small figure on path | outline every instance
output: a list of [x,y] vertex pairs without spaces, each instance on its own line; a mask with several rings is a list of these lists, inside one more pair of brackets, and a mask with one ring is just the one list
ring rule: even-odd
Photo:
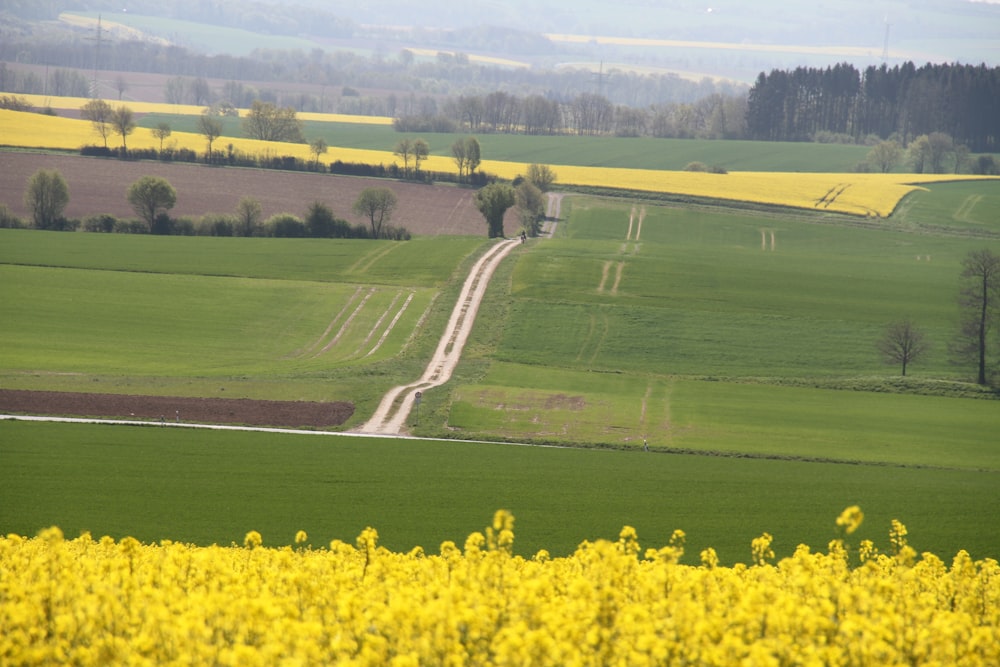
[[643,448],[645,452],[648,452],[649,451],[647,439],[644,438],[643,443]]

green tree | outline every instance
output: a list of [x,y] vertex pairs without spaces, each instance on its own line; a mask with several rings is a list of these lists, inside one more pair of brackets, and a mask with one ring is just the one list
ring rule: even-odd
[[541,229],[541,224],[545,216],[545,196],[541,190],[528,180],[524,180],[515,188],[516,196],[516,203],[523,227],[529,237],[537,237]]
[[507,210],[516,203],[515,189],[510,185],[505,183],[492,183],[477,191],[474,198],[474,203],[479,211],[483,214],[487,224],[489,238],[504,238],[504,216]]
[[377,239],[381,237],[384,224],[388,223],[398,203],[396,195],[389,188],[366,188],[359,195],[353,206],[353,210],[356,214],[367,218],[370,222],[372,237]]
[[930,155],[931,149],[929,139],[927,135],[921,135],[912,141],[907,150],[908,161],[914,173],[923,173],[930,168]]
[[67,183],[61,174],[56,170],[40,169],[29,178],[27,188],[24,197],[25,206],[32,211],[33,225],[39,229],[60,229],[60,221],[64,210],[69,201],[69,192]]
[[153,136],[159,140],[159,151],[163,152],[163,143],[165,139],[172,135],[172,131],[171,126],[165,122],[160,122],[152,131]]
[[133,112],[127,107],[123,105],[115,109],[111,117],[111,124],[116,134],[122,136],[123,146],[123,151],[127,151],[126,137],[133,132],[136,127]]
[[147,223],[150,233],[154,232],[157,215],[170,209],[176,204],[176,191],[167,180],[160,177],[150,176],[143,176],[129,187],[127,194],[127,200],[137,214]]
[[104,142],[104,146],[107,147],[107,139],[112,130],[112,120],[113,110],[110,104],[103,100],[95,99],[89,101],[81,107],[81,118],[91,122],[96,133],[100,135]]
[[318,169],[320,156],[328,152],[328,145],[325,139],[321,138],[318,138],[310,142],[310,150],[314,157],[314,168]]
[[208,162],[212,162],[214,140],[221,136],[223,131],[223,124],[221,120],[208,112],[204,112],[199,116],[198,123],[198,130],[207,139],[207,158]]
[[243,121],[244,132],[250,138],[267,141],[279,141],[297,143],[304,143],[301,128],[301,124],[293,107],[278,108],[272,103],[255,100]]
[[256,234],[262,219],[262,207],[259,201],[250,197],[245,197],[240,200],[236,210],[237,230],[239,235],[247,237],[253,236]]
[[458,170],[458,177],[460,181],[471,176],[479,165],[481,160],[481,151],[479,141],[473,137],[465,137],[467,138],[455,140],[451,148],[452,155]]
[[891,322],[885,330],[883,336],[877,343],[877,348],[886,363],[895,364],[901,364],[901,375],[905,377],[908,365],[918,360],[927,351],[928,347],[924,333],[908,319]]
[[867,162],[875,167],[882,173],[888,173],[898,164],[902,157],[904,151],[896,140],[887,140],[877,143],[869,152],[866,157]]
[[958,302],[961,310],[961,320],[959,332],[952,346],[952,353],[959,364],[974,360],[977,370],[977,382],[982,385],[987,384],[987,363],[990,333],[1000,315],[1000,257],[988,249],[969,252],[962,262],[961,285]]
[[548,165],[530,164],[527,169],[526,179],[543,193],[549,191],[556,180],[556,174]]
[[404,178],[409,178],[409,170],[410,160],[414,157],[413,146],[413,142],[407,138],[399,140],[394,148],[393,153],[403,161],[403,170]]

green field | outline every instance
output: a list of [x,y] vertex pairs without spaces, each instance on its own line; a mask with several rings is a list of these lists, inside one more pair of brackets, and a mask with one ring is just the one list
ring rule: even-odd
[[[435,548],[444,539],[461,541],[502,506],[518,516],[518,551],[566,553],[584,539],[615,536],[623,524],[635,525],[647,545],[661,546],[675,527],[689,532],[689,555],[713,545],[728,562],[747,559],[749,540],[766,530],[777,536],[779,554],[802,542],[821,549],[833,535],[833,517],[856,502],[870,515],[863,534],[883,545],[891,517],[908,524],[914,546],[947,556],[964,547],[978,557],[1000,557],[1000,542],[980,519],[1000,510],[997,393],[967,382],[972,369],[951,365],[946,346],[956,327],[960,261],[971,248],[998,248],[999,219],[982,208],[993,192],[961,184],[917,193],[883,229],[724,209],[659,207],[580,197],[565,198],[556,238],[534,241],[497,271],[453,382],[429,391],[410,425],[417,435],[574,445],[573,449],[323,436],[222,433],[172,429],[0,423],[0,531],[29,533],[53,523],[65,530],[227,543],[256,528],[272,543],[288,543],[300,527],[319,540],[352,540],[365,525],[375,525],[391,549]],[[367,418],[384,389],[419,376],[482,239],[385,242],[149,237],[0,230],[0,298],[9,316],[0,320],[0,381],[3,387],[162,394],[356,401],[356,423]],[[884,324],[906,315],[926,331],[933,348],[903,379],[874,352]],[[419,302],[374,359],[358,354],[377,314],[392,311],[392,300],[412,291]],[[337,353],[315,355],[337,314],[361,297],[371,290],[368,320],[361,314]]]
[[[477,136],[484,160],[490,160],[557,165],[573,165],[666,170],[679,170],[696,161],[734,171],[847,172],[863,161],[870,149],[864,146],[794,142],[765,142],[654,138],[628,139],[612,137],[575,136],[538,136],[481,134]],[[306,141],[322,138],[331,146],[391,152],[402,138],[423,138],[428,144],[432,155],[451,157],[451,145],[466,134],[398,133],[390,126],[332,122],[306,121],[301,124]],[[164,121],[174,130],[198,133],[195,116],[147,114],[137,121],[142,127],[153,128]],[[224,136],[244,137],[240,119],[224,118]]]
[[436,322],[451,310],[437,296],[461,275],[457,268],[483,244],[480,238],[419,239],[408,242],[311,241],[288,239],[232,239],[219,245],[216,239],[120,235],[68,234],[2,229],[0,248],[0,297],[8,316],[0,320],[0,338],[4,341],[0,374],[4,388],[50,388],[78,391],[313,400],[350,400],[371,410],[385,390],[422,368],[424,347],[437,343],[417,322]]
[[198,431],[163,428],[0,422],[0,531],[32,535],[40,528],[57,523],[70,537],[88,529],[95,537],[131,535],[149,543],[165,538],[201,544],[241,542],[249,529],[261,531],[266,546],[292,544],[296,530],[305,530],[316,548],[336,539],[351,543],[366,525],[377,527],[381,545],[400,552],[419,545],[434,554],[445,539],[462,545],[467,535],[486,526],[497,508],[507,508],[515,514],[515,551],[528,557],[544,547],[554,555],[566,555],[584,540],[615,539],[624,524],[636,527],[643,548],[664,546],[675,528],[688,534],[684,562],[697,564],[699,551],[712,545],[725,564],[750,561],[750,541],[766,530],[775,536],[774,548],[779,557],[788,556],[800,542],[822,551],[837,535],[833,520],[848,504],[861,504],[867,520],[851,542],[870,539],[887,551],[890,520],[897,517],[908,526],[911,546],[938,554],[947,561],[961,547],[977,558],[1000,555],[1000,537],[982,519],[999,513],[998,471],[930,469],[530,447],[475,443]]

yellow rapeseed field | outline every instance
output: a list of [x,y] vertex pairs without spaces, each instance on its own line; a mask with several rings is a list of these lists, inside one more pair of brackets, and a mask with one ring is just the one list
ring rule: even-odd
[[[749,202],[872,217],[888,217],[903,196],[927,183],[982,178],[967,175],[914,174],[732,172],[728,174],[558,165],[554,167],[559,183]],[[102,143],[88,121],[5,110],[0,110],[0,145],[19,147],[77,150],[85,145]],[[257,157],[292,156],[306,161],[314,158],[308,145],[222,137],[214,143],[214,149],[225,151],[230,144],[235,150]],[[375,164],[402,164],[392,152],[330,147],[322,160]],[[164,145],[204,153],[207,149],[206,138],[196,133],[174,132]],[[525,173],[527,164],[484,160],[479,169],[507,179]],[[138,128],[126,139],[129,148],[159,148],[159,142],[148,129]],[[426,170],[446,172],[455,171],[453,159],[433,154],[422,164]],[[121,138],[112,134],[108,140],[110,146],[121,145]],[[147,105],[161,109],[170,105]],[[321,115],[326,120],[334,119],[329,115]]]
[[[105,101],[113,107],[124,105],[136,113],[150,113],[199,116],[207,107],[192,105],[129,101],[123,102],[107,98]],[[305,120],[327,122],[337,122],[378,125],[392,125],[393,119],[389,117],[340,114],[312,113],[297,113],[298,118]],[[43,108],[47,106],[60,110],[77,110],[91,100],[90,98],[45,96],[41,95],[17,95],[16,97],[23,98],[36,108]],[[240,116],[245,116],[248,109],[239,109]]]
[[29,540],[12,534],[0,539],[0,663],[7,665],[297,665],[318,664],[415,666],[420,665],[681,665],[1000,665],[1000,565],[993,559],[974,561],[962,550],[947,564],[930,552],[918,556],[907,543],[905,526],[893,520],[889,535],[890,553],[880,553],[868,540],[852,546],[849,536],[864,517],[857,507],[847,509],[835,523],[840,536],[821,554],[800,545],[794,555],[775,563],[768,533],[749,544],[750,565],[719,566],[712,548],[700,553],[700,565],[681,564],[685,534],[678,529],[663,548],[642,550],[634,530],[626,525],[617,541],[584,542],[569,558],[551,558],[543,551],[528,559],[513,554],[513,516],[500,510],[489,527],[468,537],[463,547],[445,541],[434,555],[418,549],[397,554],[378,546],[378,532],[367,527],[352,545],[335,540],[326,548],[312,548],[304,531],[295,534],[295,547],[267,548],[258,532],[249,532],[243,545],[200,547],[164,541],[156,545],[84,535],[69,541],[54,527]]

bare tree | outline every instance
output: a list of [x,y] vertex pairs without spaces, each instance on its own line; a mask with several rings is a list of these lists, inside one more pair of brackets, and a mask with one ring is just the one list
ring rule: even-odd
[[123,150],[127,152],[126,137],[133,132],[136,126],[133,113],[128,107],[123,105],[115,109],[111,117],[111,124],[116,134],[118,134],[122,137],[123,145]]
[[366,188],[359,195],[353,206],[354,212],[361,216],[367,217],[371,225],[372,237],[378,239],[382,234],[383,225],[388,222],[397,204],[397,199],[394,193],[387,188]]
[[962,262],[963,269],[961,274],[962,284],[958,300],[961,311],[961,319],[960,330],[952,346],[952,352],[957,362],[975,361],[977,369],[977,382],[984,386],[987,381],[987,353],[989,345],[989,334],[1000,314],[1000,257],[988,249],[984,249],[970,252]]
[[214,140],[221,136],[223,131],[223,124],[221,120],[208,112],[200,114],[198,121],[198,130],[207,139],[207,159],[211,163],[213,154],[212,148]]
[[91,122],[95,131],[103,138],[105,149],[107,146],[107,139],[112,130],[112,120],[113,110],[110,104],[103,100],[95,99],[89,101],[81,107],[81,118]]
[[923,332],[908,319],[891,322],[887,327],[882,338],[878,341],[877,346],[886,363],[895,364],[901,364],[901,375],[905,377],[908,365],[916,361],[926,352],[929,347]]
[[424,140],[419,138],[413,141],[412,147],[414,164],[414,173],[419,173],[421,162],[427,158],[429,154],[429,144]]
[[404,178],[409,178],[409,167],[410,161],[413,156],[413,144],[411,140],[407,138],[405,138],[396,143],[393,154],[402,159],[404,168]]
[[160,122],[152,131],[153,136],[159,140],[159,151],[163,152],[163,141],[172,134],[172,130],[169,124],[165,122]]
[[310,151],[315,156],[314,163],[314,168],[318,169],[320,156],[328,151],[328,145],[325,139],[321,138],[317,138],[310,143]]

